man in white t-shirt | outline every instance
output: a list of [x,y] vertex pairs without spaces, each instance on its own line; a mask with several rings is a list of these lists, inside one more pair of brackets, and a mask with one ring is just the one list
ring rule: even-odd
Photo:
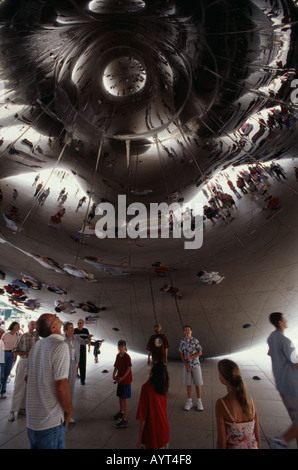
[[285,337],[283,332],[287,326],[287,321],[281,312],[272,312],[269,317],[270,322],[277,328],[271,333],[267,340],[269,348],[268,355],[271,357],[273,374],[276,382],[276,387],[280,394],[292,422],[290,428],[285,431],[281,437],[273,438],[270,441],[270,447],[276,449],[285,449],[291,440],[296,439],[298,447],[298,358],[294,343],[289,338]]
[[66,428],[69,423],[73,411],[68,380],[70,364],[69,350],[68,346],[65,342],[61,332],[62,322],[55,314],[45,313],[40,316],[36,322],[36,331],[42,339],[35,343],[30,352],[28,360],[27,373],[26,420],[27,432],[32,449],[65,449],[65,436]]

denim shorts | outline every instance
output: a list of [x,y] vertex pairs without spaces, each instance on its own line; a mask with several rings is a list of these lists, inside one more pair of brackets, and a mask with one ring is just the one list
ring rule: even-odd
[[118,384],[117,389],[117,395],[119,398],[126,399],[131,398],[131,384],[126,385],[120,384]]
[[60,425],[49,429],[38,431],[32,430],[27,427],[27,432],[29,440],[31,445],[31,449],[65,449],[65,435],[67,427],[62,423]]
[[191,369],[189,373],[186,369],[184,365],[183,370],[183,384],[188,386],[193,384],[196,386],[202,386],[203,382],[201,368],[200,363],[196,365],[191,367]]

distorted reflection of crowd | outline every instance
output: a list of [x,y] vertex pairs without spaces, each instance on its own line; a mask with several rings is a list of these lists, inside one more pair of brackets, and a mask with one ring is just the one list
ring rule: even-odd
[[[241,169],[236,175],[234,184],[230,176],[227,172],[222,172],[215,180],[208,183],[202,192],[208,201],[203,207],[204,220],[209,220],[214,226],[217,219],[223,219],[228,222],[234,220],[232,213],[238,209],[234,196],[235,195],[238,201],[244,196],[250,197],[251,201],[262,211],[266,210],[270,212],[270,215],[279,208],[280,204],[279,198],[270,194],[271,183],[270,178],[276,181],[286,180],[286,173],[283,167],[277,162],[272,162],[270,165],[260,164],[249,165],[245,168]],[[233,196],[223,190],[222,186],[219,182],[219,176],[225,178],[227,184],[234,194]],[[236,188],[240,189],[240,193]]]

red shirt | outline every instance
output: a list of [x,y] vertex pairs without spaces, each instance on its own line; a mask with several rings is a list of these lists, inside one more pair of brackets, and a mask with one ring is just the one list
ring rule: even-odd
[[167,414],[167,396],[165,395],[158,394],[152,384],[148,381],[142,386],[136,418],[141,421],[145,421],[145,424],[142,436],[142,442],[145,446],[146,449],[160,449],[168,443],[170,438],[169,425]]
[[[132,367],[131,360],[130,356],[125,352],[124,356],[120,356],[120,353],[117,354],[116,359],[114,365],[118,372],[117,376],[121,377],[126,373],[127,369]],[[131,368],[130,371],[123,381],[122,379],[120,383],[120,384],[125,385],[129,385],[132,381],[132,377]]]

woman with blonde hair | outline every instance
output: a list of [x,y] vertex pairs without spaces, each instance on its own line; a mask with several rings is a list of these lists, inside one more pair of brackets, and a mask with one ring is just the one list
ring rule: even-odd
[[227,394],[223,397],[217,400],[215,407],[217,426],[217,449],[260,449],[260,435],[259,430],[258,415],[252,398],[247,395],[245,382],[243,380],[238,365],[234,362],[228,359],[224,359],[218,362],[219,381],[227,387]]

